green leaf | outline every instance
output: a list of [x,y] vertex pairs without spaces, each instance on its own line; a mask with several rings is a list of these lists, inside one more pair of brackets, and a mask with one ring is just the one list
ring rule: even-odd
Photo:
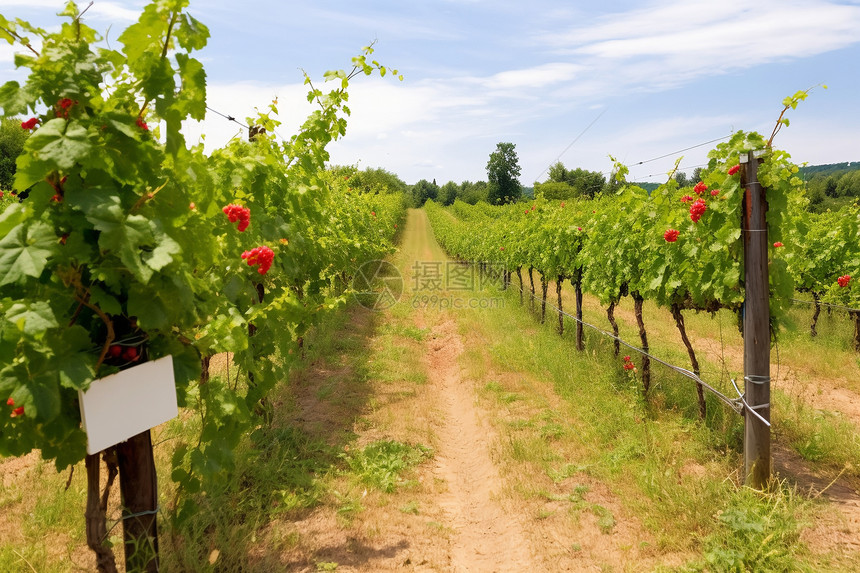
[[156,238],[156,247],[150,252],[143,253],[142,260],[154,271],[159,271],[174,260],[173,256],[179,254],[182,250],[179,244],[168,235],[164,233],[160,233]]
[[150,221],[145,216],[127,214],[121,204],[119,196],[93,192],[88,194],[80,194],[70,199],[70,204],[80,208],[85,212],[87,220],[100,232],[99,245],[102,250],[114,252],[128,269],[139,280],[144,283],[148,282],[154,270],[145,264],[142,258],[142,247],[151,248],[155,242]]
[[76,164],[84,164],[93,148],[87,129],[77,121],[68,121],[62,118],[56,118],[50,120],[40,127],[28,140],[25,147],[25,151],[34,155],[38,160],[47,165],[46,170],[68,171]]
[[56,236],[51,228],[47,224],[39,222],[29,226],[24,223],[19,224],[0,240],[0,285],[15,283],[23,285],[25,277],[39,277],[44,269],[48,258],[55,254],[56,244]]
[[106,313],[112,315],[118,315],[122,314],[122,308],[120,302],[113,295],[109,294],[98,286],[94,284],[90,289],[90,302],[101,309]]
[[41,337],[47,329],[59,327],[52,309],[48,303],[44,301],[32,301],[34,302],[18,303],[13,305],[6,313],[6,319],[17,327],[21,331],[28,336]]
[[129,293],[127,306],[129,315],[137,318],[139,326],[145,330],[156,329],[165,329],[169,328],[169,312],[159,294],[152,292],[143,286],[134,285]]
[[51,345],[55,353],[54,361],[58,374],[61,386],[75,390],[87,388],[95,376],[95,366],[97,359],[96,353],[92,349],[93,343],[87,330],[81,326],[75,325],[64,330],[60,336]]
[[0,108],[2,108],[6,116],[19,115],[25,114],[30,107],[32,99],[26,88],[21,88],[17,81],[8,81],[0,89]]
[[199,50],[205,47],[210,36],[209,30],[205,25],[186,13],[183,13],[180,18],[182,24],[177,29],[175,33],[178,42],[181,47],[189,51],[195,50]]

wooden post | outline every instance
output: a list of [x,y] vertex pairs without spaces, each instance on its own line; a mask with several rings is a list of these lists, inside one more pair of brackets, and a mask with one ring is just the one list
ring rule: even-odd
[[120,477],[126,570],[153,573],[158,572],[158,559],[157,510],[158,506],[157,481],[150,431],[147,430],[115,446]]
[[564,329],[562,298],[562,289],[564,278],[562,275],[558,275],[556,283],[556,288],[558,311],[558,331],[559,335],[563,335]]
[[576,346],[579,351],[584,351],[584,341],[583,326],[582,322],[583,318],[583,305],[582,276],[581,268],[577,273],[579,280],[576,282],[572,282],[575,290],[576,315],[577,319],[576,328]]
[[[743,235],[745,270],[744,284],[745,294],[743,321],[745,398],[747,404],[765,420],[770,421],[770,346],[771,342],[769,302],[768,253],[768,239],[766,215],[768,207],[763,189],[758,181],[757,174],[760,161],[757,153],[751,151],[746,157],[742,156],[742,183],[745,188],[743,215]],[[750,410],[745,410],[744,439],[744,460],[745,482],[753,488],[760,489],[766,486],[771,476],[771,439],[769,426],[761,421]]]

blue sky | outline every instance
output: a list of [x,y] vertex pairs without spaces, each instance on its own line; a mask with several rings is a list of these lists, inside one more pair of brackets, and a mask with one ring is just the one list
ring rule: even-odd
[[[515,143],[525,185],[546,179],[545,169],[559,158],[566,166],[609,172],[609,153],[630,166],[631,180],[660,182],[680,154],[684,171],[706,162],[707,145],[676,154],[672,153],[744,129],[770,134],[785,96],[816,85],[808,100],[788,115],[792,124],[778,135],[774,145],[788,151],[796,162],[815,164],[860,160],[860,0],[761,0],[757,2],[681,0],[583,2],[482,0],[370,1],[191,0],[190,12],[211,29],[210,45],[198,54],[207,69],[209,105],[222,112],[243,119],[277,95],[284,125],[277,131],[288,138],[309,111],[300,67],[320,82],[324,70],[346,68],[361,47],[377,39],[375,58],[405,75],[403,83],[390,78],[361,78],[352,85],[350,103],[353,112],[346,137],[331,147],[332,162],[390,169],[410,184],[422,178],[439,182],[486,179],[486,163],[497,142]],[[136,15],[143,1],[96,1],[87,14],[89,24],[113,40]],[[7,17],[21,17],[48,29],[58,21],[54,15],[65,2],[53,0],[0,0],[0,11]],[[237,126],[211,114],[203,124],[186,127],[192,141],[205,132],[207,147],[220,147],[238,132]],[[3,79],[19,78],[11,63],[12,49],[0,46],[0,73]],[[638,164],[669,153],[668,158]]]

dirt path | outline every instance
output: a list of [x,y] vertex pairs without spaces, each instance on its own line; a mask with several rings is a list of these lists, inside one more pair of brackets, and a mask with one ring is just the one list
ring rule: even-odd
[[425,360],[430,376],[430,384],[438,390],[444,416],[438,428],[440,447],[435,460],[435,474],[446,482],[448,491],[438,500],[455,532],[452,550],[452,570],[460,572],[506,572],[537,571],[541,569],[533,559],[527,538],[523,531],[522,516],[512,515],[504,510],[496,497],[504,486],[498,470],[490,456],[490,442],[494,437],[494,431],[483,420],[475,403],[474,388],[463,379],[458,361],[463,349],[463,341],[456,331],[456,324],[449,318],[434,328]]
[[[417,328],[426,329],[431,324],[422,361],[427,373],[430,392],[436,399],[433,408],[442,414],[434,428],[438,443],[433,470],[434,477],[444,483],[444,489],[436,501],[444,515],[445,525],[452,530],[450,564],[454,572],[505,572],[538,571],[544,569],[533,557],[528,538],[524,532],[527,517],[502,506],[499,496],[505,486],[491,455],[496,434],[476,400],[475,383],[464,377],[461,362],[465,344],[457,329],[453,313],[436,313],[431,310],[416,310],[411,314]],[[422,263],[448,260],[433,239],[428,219],[423,212],[413,211],[408,222],[409,235],[404,240],[405,255]]]

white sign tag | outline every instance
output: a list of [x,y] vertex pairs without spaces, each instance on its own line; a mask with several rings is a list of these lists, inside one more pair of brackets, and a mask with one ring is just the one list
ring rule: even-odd
[[178,416],[178,409],[172,355],[157,360],[144,363],[104,378],[94,380],[86,392],[79,391],[81,415],[84,429],[87,435],[87,454],[94,454]]

